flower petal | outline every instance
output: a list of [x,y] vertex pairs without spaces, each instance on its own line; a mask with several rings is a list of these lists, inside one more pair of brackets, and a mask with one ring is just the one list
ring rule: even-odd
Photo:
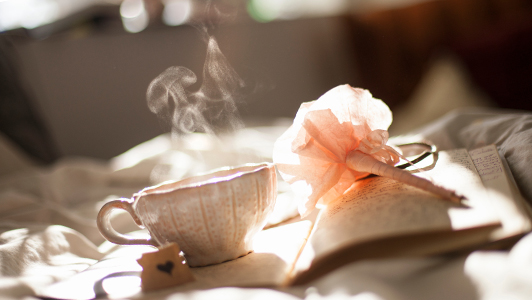
[[304,195],[304,199],[299,206],[300,214],[306,215],[313,209],[318,201],[327,202],[339,197],[351,186],[354,181],[369,174],[354,171],[347,168],[345,160],[348,153],[360,146],[378,159],[387,163],[393,162],[396,158],[394,153],[389,153],[386,143],[388,138],[387,130],[392,120],[391,112],[385,103],[378,99],[374,99],[369,91],[352,87],[346,84],[331,89],[315,101],[303,103],[295,117],[293,125],[277,140],[274,146],[273,158],[283,179],[288,182],[294,187],[299,188]]

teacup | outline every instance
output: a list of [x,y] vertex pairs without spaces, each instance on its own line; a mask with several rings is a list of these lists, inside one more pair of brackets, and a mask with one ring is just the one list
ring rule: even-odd
[[[106,203],[99,212],[97,219],[98,228],[104,237],[112,243],[127,245],[144,244],[158,247],[176,242],[184,253],[187,263],[191,266],[204,266],[231,260],[250,253],[254,236],[263,228],[275,204],[277,189],[275,166],[269,163],[243,165],[239,167],[219,169],[208,174],[192,177],[183,180],[163,183],[159,185],[146,188],[137,193],[130,199],[123,198]],[[122,209],[128,212],[139,226],[147,229],[150,235],[147,239],[136,238],[115,232],[110,223],[110,212],[115,209]]]

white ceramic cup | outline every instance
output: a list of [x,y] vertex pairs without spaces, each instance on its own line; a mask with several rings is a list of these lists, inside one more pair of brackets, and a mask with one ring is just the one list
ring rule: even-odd
[[[127,245],[142,244],[156,246],[161,246],[174,242],[178,244],[190,266],[204,266],[231,260],[250,253],[254,236],[263,228],[275,204],[277,189],[275,166],[270,163],[261,163],[221,169],[208,174],[188,178],[180,181],[166,182],[156,186],[146,188],[137,193],[130,199],[123,198],[106,203],[99,212],[97,219],[98,228],[104,237],[112,243]],[[117,232],[110,225],[110,212],[116,209],[126,210],[138,225],[147,229],[151,237],[147,239],[134,238]]]

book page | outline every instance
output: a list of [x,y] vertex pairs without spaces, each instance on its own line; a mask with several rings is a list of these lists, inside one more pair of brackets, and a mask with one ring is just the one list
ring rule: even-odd
[[458,205],[438,198],[431,194],[389,179],[378,177],[369,178],[358,182],[340,198],[332,202],[322,210],[292,275],[291,284],[304,284],[347,263],[361,259],[370,259],[388,257],[430,255],[465,249],[473,249],[491,242],[500,241],[504,243],[503,239],[515,237],[530,231],[531,225],[530,208],[518,191],[510,171],[493,144],[469,152],[464,149],[460,149],[440,152],[436,163],[426,162],[426,166],[434,166],[430,171],[418,173],[417,175],[428,179],[439,185],[453,190],[466,197],[467,206]]
[[513,177],[500,155],[495,145],[491,145],[470,151],[470,155],[477,170],[489,194],[491,204],[494,210],[499,216],[502,222],[503,230],[501,237],[525,232],[530,230],[531,226],[530,217],[526,201],[519,192],[513,180]]
[[324,255],[346,244],[400,234],[434,230],[451,229],[455,230],[497,222],[498,218],[486,203],[484,186],[466,150],[454,150],[439,153],[439,157],[435,167],[429,171],[418,174],[429,179],[437,184],[454,190],[468,199],[469,207],[462,206],[442,199],[432,194],[411,186],[384,177],[375,177],[357,182],[348,193],[328,205],[322,212],[312,234],[310,242],[316,256]]

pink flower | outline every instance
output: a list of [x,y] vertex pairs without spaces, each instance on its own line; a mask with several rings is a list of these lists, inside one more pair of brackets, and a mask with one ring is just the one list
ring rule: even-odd
[[293,124],[276,142],[274,146],[273,159],[283,179],[291,184],[293,188],[303,195],[303,200],[299,207],[299,211],[302,216],[308,215],[314,208],[318,202],[326,203],[339,197],[358,179],[365,177],[370,174],[353,170],[346,167],[346,155],[355,149],[370,155],[376,159],[390,165],[394,165],[399,159],[398,153],[386,144],[388,139],[388,134],[387,130],[392,121],[392,113],[388,107],[383,101],[373,98],[370,92],[366,90],[352,87],[346,84],[333,88],[315,101],[303,103],[297,113]]

